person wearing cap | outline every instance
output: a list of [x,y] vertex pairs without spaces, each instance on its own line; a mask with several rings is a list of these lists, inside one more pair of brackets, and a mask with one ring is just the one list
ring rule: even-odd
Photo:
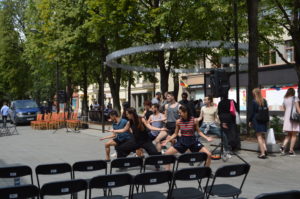
[[[110,147],[113,146],[121,145],[123,143],[132,138],[132,134],[130,132],[126,131],[127,132],[120,133],[114,132],[113,135],[104,137],[100,139],[101,141],[106,139],[110,139],[109,141],[105,143],[106,159],[108,162],[110,159]],[[109,112],[109,116],[110,120],[114,123],[112,125],[114,130],[123,129],[126,125],[128,121],[125,119],[121,118],[117,112],[118,111],[112,110],[113,111]]]
[[152,104],[160,104],[161,100],[161,93],[160,92],[156,92],[156,95],[155,96],[151,101]]

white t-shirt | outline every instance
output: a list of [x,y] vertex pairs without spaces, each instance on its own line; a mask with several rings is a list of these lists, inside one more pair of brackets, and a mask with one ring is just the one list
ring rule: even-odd
[[205,106],[201,108],[201,114],[203,118],[203,122],[206,123],[213,123],[217,122],[217,116],[218,110],[216,106],[212,106],[208,107]]

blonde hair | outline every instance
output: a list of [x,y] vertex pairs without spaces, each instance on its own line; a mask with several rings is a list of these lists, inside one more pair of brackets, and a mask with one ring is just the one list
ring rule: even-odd
[[258,106],[264,106],[264,98],[262,97],[261,90],[258,88],[254,88],[252,91],[255,101],[260,105]]

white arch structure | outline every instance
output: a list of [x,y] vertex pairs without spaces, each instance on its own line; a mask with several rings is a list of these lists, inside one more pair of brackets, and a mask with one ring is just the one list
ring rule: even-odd
[[[105,64],[110,67],[123,69],[132,71],[145,72],[160,72],[160,68],[152,68],[141,66],[135,66],[120,64],[116,62],[116,60],[125,56],[141,53],[148,52],[152,52],[165,50],[169,50],[181,48],[215,48],[234,49],[234,44],[230,42],[220,41],[182,41],[178,42],[174,42],[160,43],[148,45],[133,47],[128,48],[116,51],[106,56],[106,60]],[[200,68],[193,68],[189,69],[172,69],[173,72],[178,73],[199,73],[208,72],[212,69]],[[238,49],[243,50],[248,50],[248,43],[238,43]],[[229,71],[233,71],[233,68],[225,68]],[[247,68],[241,68],[241,70],[246,70]]]

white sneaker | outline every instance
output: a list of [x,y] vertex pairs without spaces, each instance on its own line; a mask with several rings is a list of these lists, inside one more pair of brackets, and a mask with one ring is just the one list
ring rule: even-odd
[[117,157],[117,153],[116,152],[110,155],[112,157]]
[[222,155],[222,159],[225,163],[227,161],[232,157],[230,153],[228,152],[224,152]]

